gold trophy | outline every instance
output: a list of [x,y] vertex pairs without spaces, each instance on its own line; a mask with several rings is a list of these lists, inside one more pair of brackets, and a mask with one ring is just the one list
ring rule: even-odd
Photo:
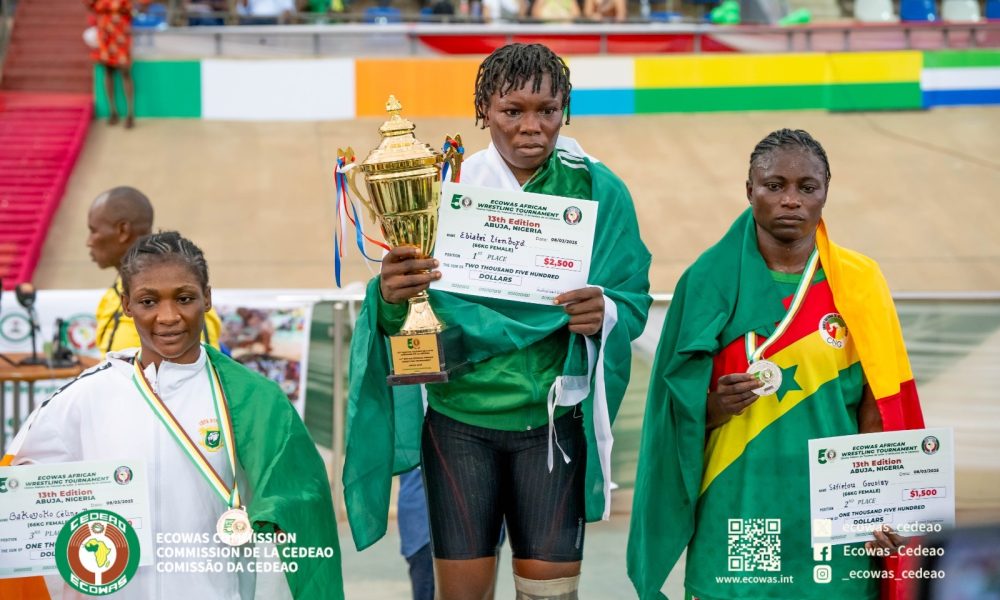
[[[449,164],[453,181],[460,171],[461,154],[454,150],[461,145],[460,137],[450,138],[447,152],[442,154],[416,139],[413,133],[414,124],[400,115],[403,106],[391,95],[385,107],[390,116],[379,129],[382,139],[380,143],[358,167],[346,171],[350,188],[363,204],[380,228],[386,241],[392,246],[417,246],[421,258],[431,256],[435,247],[443,165]],[[447,381],[469,368],[462,343],[461,327],[445,325],[432,310],[427,291],[409,299],[407,315],[400,331],[390,337],[392,372],[387,379],[388,385],[404,385]],[[361,193],[357,184],[357,173],[362,171],[367,196]],[[349,148],[339,154],[348,162],[354,161],[353,151]]]

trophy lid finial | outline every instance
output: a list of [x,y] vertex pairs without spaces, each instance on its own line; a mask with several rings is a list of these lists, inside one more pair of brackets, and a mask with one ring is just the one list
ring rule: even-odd
[[383,136],[395,136],[405,134],[414,130],[415,126],[411,122],[400,115],[402,108],[401,104],[394,95],[390,95],[385,105],[386,109],[390,116],[388,120],[383,123],[379,130]]
[[437,164],[441,161],[441,155],[428,145],[416,139],[414,135],[415,124],[399,114],[403,107],[394,95],[390,95],[384,106],[390,117],[378,128],[382,139],[378,147],[372,150],[360,166],[365,172],[396,171]]
[[392,115],[397,114],[402,110],[402,104],[398,101],[394,95],[390,95],[386,103],[386,111]]

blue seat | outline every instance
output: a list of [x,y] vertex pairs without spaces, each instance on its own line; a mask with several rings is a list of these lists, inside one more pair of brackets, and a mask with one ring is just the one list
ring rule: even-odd
[[900,20],[906,22],[935,22],[940,20],[935,0],[900,0]]
[[137,29],[161,29],[166,28],[168,15],[167,7],[163,4],[158,3],[154,3],[147,6],[144,11],[138,13],[134,16],[132,26]]
[[383,24],[390,23],[399,23],[402,21],[401,12],[398,8],[387,6],[385,7],[377,6],[366,8],[363,14],[363,21],[366,23]]
[[683,16],[679,13],[666,11],[652,11],[649,16],[649,20],[655,22],[679,22],[683,20]]

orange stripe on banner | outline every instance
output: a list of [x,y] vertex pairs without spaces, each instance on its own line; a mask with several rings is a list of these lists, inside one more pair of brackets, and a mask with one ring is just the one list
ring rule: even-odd
[[360,117],[386,117],[385,104],[390,94],[395,95],[403,107],[402,115],[407,118],[422,117],[474,117],[473,94],[475,78],[479,63],[479,59],[357,59],[355,63],[356,114]]

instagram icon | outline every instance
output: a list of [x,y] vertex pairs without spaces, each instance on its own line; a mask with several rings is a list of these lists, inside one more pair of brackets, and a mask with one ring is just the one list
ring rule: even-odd
[[823,584],[832,582],[832,571],[830,565],[816,565],[814,568],[813,577],[815,582]]

